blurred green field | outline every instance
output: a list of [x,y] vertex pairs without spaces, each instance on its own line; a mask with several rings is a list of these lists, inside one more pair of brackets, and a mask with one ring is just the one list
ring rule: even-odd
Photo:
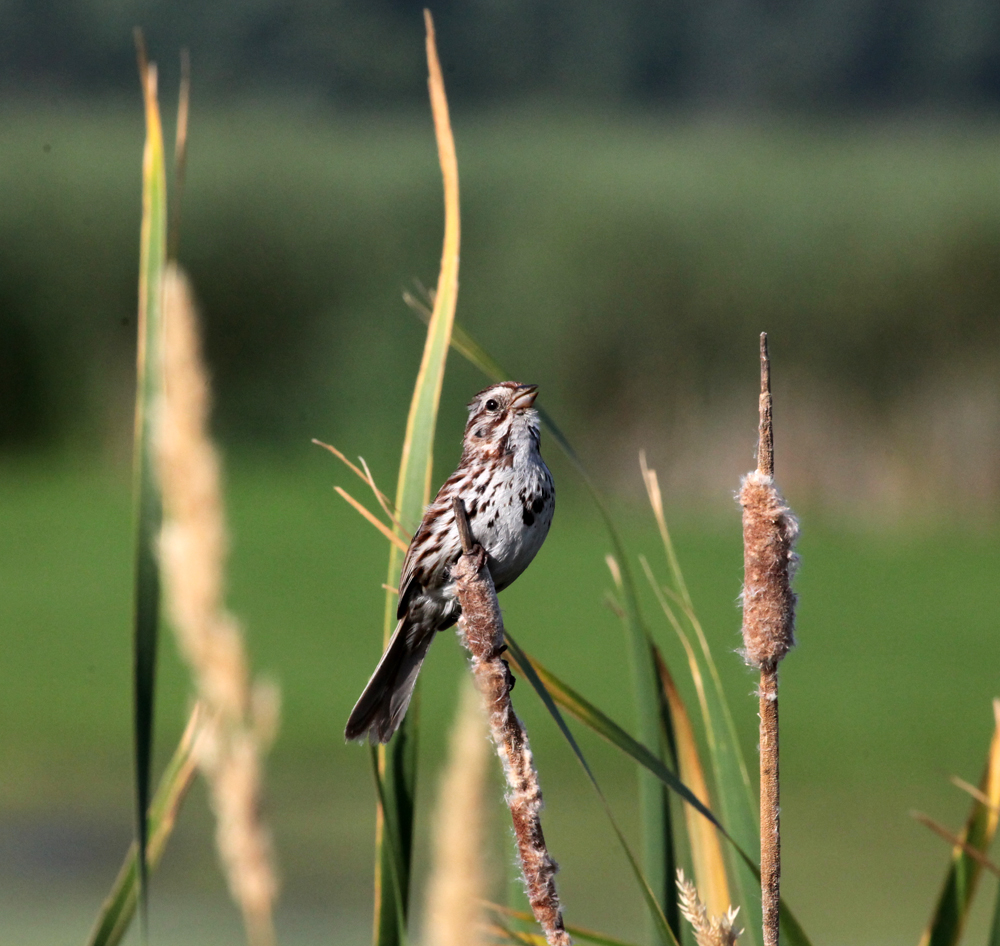
[[[817,944],[914,944],[943,874],[947,847],[906,815],[917,807],[956,827],[967,805],[947,781],[950,773],[977,780],[991,728],[990,698],[997,692],[996,624],[1000,609],[1000,531],[972,527],[876,532],[836,527],[804,510],[798,647],[782,668],[784,890]],[[80,942],[129,839],[131,814],[129,647],[130,579],[129,474],[122,468],[37,460],[0,465],[0,688],[3,722],[0,732],[0,938],[7,942]],[[333,482],[355,487],[329,456],[304,444],[292,464],[237,456],[230,477],[233,548],[230,601],[247,626],[254,663],[282,683],[284,725],[270,762],[271,810],[286,887],[278,931],[285,943],[367,942],[374,795],[365,751],[342,743],[342,724],[379,654],[386,550],[382,539],[331,492]],[[632,723],[623,632],[601,600],[610,584],[602,558],[609,548],[599,523],[558,459],[554,460],[562,496],[552,535],[530,572],[502,597],[507,625],[523,645],[621,722]],[[560,879],[569,919],[629,936],[642,936],[643,913],[611,834],[568,752],[528,688],[522,685],[513,696],[530,729],[547,799],[545,833],[563,868]],[[754,681],[736,657],[741,556],[738,510],[727,514],[674,508],[675,538],[697,608],[710,636],[748,753],[755,751]],[[195,789],[153,887],[155,942],[238,942],[240,932],[214,865],[210,821],[201,789]],[[426,864],[427,812],[462,661],[457,641],[443,634],[425,669],[419,870]],[[157,742],[164,758],[180,730],[189,690],[168,635],[164,634]],[[634,773],[608,749],[585,734],[582,741],[628,830],[634,831]],[[664,571],[655,533],[642,508],[619,509],[631,546]],[[685,676],[678,647],[646,595],[647,614],[681,681]],[[452,464],[455,450],[440,448],[440,468]],[[497,796],[498,838],[504,813]],[[457,439],[445,423],[445,443]]]
[[[455,127],[462,182],[463,240],[459,319],[517,377],[537,382],[577,445],[588,446],[608,473],[627,474],[618,460],[653,429],[673,448],[653,457],[662,466],[681,464],[680,485],[694,492],[719,468],[715,432],[754,398],[756,333],[771,332],[777,397],[813,441],[785,463],[786,472],[819,503],[922,496],[943,483],[955,505],[992,509],[1000,490],[997,438],[968,419],[996,416],[1000,245],[1000,132],[992,123],[725,123],[684,115],[551,113],[540,109],[486,114],[456,110]],[[372,416],[403,420],[423,330],[398,301],[402,289],[436,277],[441,235],[441,193],[430,122],[425,114],[336,113],[302,103],[258,102],[227,110],[201,106],[196,84],[180,254],[201,301],[217,395],[216,428],[228,443],[296,443],[317,434],[363,442],[368,456],[390,462],[398,437]],[[43,109],[9,105],[0,128],[0,395],[0,447],[57,444],[128,452],[139,210],[140,108],[135,103]],[[477,378],[456,364],[443,410],[454,419]],[[728,456],[721,486],[739,471]]]

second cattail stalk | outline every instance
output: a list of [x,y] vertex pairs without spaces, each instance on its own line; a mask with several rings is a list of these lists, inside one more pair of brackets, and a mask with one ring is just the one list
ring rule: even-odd
[[790,584],[798,561],[793,548],[798,534],[798,523],[774,484],[774,475],[770,372],[766,333],[760,336],[761,377],[758,467],[744,478],[737,498],[743,510],[744,565],[743,608],[743,656],[750,666],[759,669],[761,861],[761,878],[764,946],[778,946],[780,892],[780,848],[778,688],[778,664],[794,644],[794,618],[796,598]]

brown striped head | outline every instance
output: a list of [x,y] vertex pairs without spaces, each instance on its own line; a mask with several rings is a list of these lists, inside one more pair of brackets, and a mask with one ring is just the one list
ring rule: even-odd
[[513,458],[515,451],[522,447],[537,450],[539,442],[540,423],[537,411],[533,407],[537,392],[537,385],[502,382],[493,385],[478,393],[469,404],[469,418],[463,439],[463,458],[472,457],[501,460],[507,457]]

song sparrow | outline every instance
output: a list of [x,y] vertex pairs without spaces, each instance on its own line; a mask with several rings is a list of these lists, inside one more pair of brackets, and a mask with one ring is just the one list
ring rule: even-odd
[[539,452],[540,426],[537,412],[532,408],[538,386],[504,382],[481,391],[470,403],[459,468],[448,478],[427,510],[407,552],[401,572],[397,615],[399,622],[376,669],[351,714],[345,730],[346,739],[387,742],[398,727],[406,711],[422,661],[436,632],[455,625],[460,611],[449,569],[462,554],[452,501],[457,494],[463,501],[474,537],[487,553],[487,565],[498,592],[511,584],[532,561],[547,535],[554,511],[553,479]]

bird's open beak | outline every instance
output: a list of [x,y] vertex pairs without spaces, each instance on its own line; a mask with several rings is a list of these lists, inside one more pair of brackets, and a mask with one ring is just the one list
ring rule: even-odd
[[521,411],[526,410],[532,406],[537,396],[538,386],[532,384],[530,385],[520,385],[517,389],[517,393],[514,400],[512,401],[510,409],[516,411]]

